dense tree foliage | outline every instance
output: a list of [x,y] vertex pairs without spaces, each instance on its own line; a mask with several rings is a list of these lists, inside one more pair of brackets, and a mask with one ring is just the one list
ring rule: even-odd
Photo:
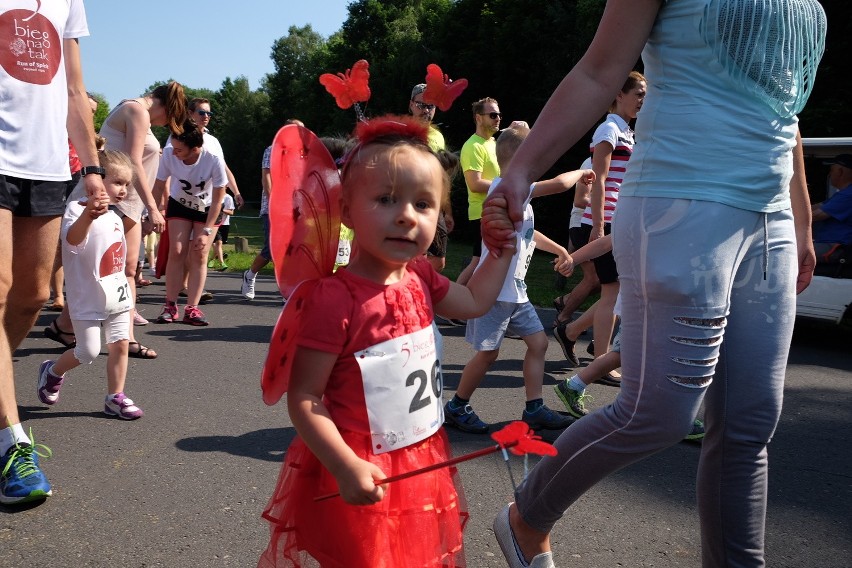
[[[390,112],[406,113],[411,86],[424,80],[426,64],[438,63],[451,78],[465,77],[471,83],[450,111],[435,117],[451,148],[458,149],[474,130],[469,104],[487,95],[499,100],[505,124],[515,119],[532,122],[559,81],[580,57],[594,35],[606,0],[353,0],[348,7],[349,15],[339,31],[326,39],[309,26],[291,28],[271,46],[270,56],[276,68],[256,91],[251,91],[245,78],[227,79],[216,92],[187,87],[188,94],[209,97],[216,114],[210,128],[222,143],[229,164],[247,198],[257,200],[260,192],[259,169],[262,152],[286,118],[298,118],[320,135],[345,135],[354,127],[355,111],[339,109],[318,81],[320,73],[344,71],[360,58],[370,61],[372,95],[365,112],[372,116]],[[809,105],[800,117],[804,136],[852,136],[852,108],[844,102],[852,90],[852,76],[848,62],[852,47],[852,17],[849,3],[822,1],[829,20],[828,46]],[[542,207],[538,220],[545,228],[563,226],[568,196],[549,197],[553,206]],[[553,171],[575,168],[587,154],[588,135],[565,155]],[[464,220],[464,191],[458,192],[459,220]]]

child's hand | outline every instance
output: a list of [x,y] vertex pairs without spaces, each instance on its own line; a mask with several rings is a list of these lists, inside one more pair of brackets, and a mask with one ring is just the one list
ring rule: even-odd
[[588,170],[584,170],[581,178],[581,182],[586,185],[591,185],[596,180],[596,175],[594,171],[590,169],[586,169]]
[[563,254],[561,251],[553,261],[554,266],[554,270],[565,276],[570,276],[573,272],[575,264],[573,258],[565,251]]
[[96,219],[104,214],[108,211],[109,199],[105,191],[101,192],[95,196],[89,197],[85,204],[85,212],[92,220]]
[[516,243],[515,238],[516,234],[513,223],[508,215],[507,200],[502,196],[494,196],[486,201],[483,207],[481,219],[481,226],[483,235],[489,235],[491,241],[498,241],[502,243],[502,248],[514,250]]
[[386,478],[386,476],[379,467],[365,460],[358,459],[340,474],[335,476],[337,480],[341,496],[346,503],[354,505],[371,505],[383,499],[384,490],[382,486],[376,485],[376,481]]

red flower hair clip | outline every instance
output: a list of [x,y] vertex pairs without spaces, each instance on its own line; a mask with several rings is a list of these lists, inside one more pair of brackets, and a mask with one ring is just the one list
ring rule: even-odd
[[458,98],[468,85],[468,81],[463,78],[453,81],[445,74],[437,64],[429,64],[427,67],[427,74],[425,80],[426,88],[423,94],[423,102],[430,104],[435,104],[440,110],[445,111],[449,110],[454,101]]

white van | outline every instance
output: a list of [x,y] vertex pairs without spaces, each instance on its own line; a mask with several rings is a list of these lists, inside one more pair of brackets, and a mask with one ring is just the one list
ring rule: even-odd
[[[820,320],[837,324],[843,323],[852,324],[852,278],[843,278],[827,276],[814,276],[810,286],[797,297],[797,317]],[[823,201],[839,188],[828,187],[827,178],[813,178],[828,168],[820,163],[842,153],[852,153],[852,137],[840,138],[803,138],[803,145],[812,201],[817,202]],[[848,268],[845,272],[849,274]]]

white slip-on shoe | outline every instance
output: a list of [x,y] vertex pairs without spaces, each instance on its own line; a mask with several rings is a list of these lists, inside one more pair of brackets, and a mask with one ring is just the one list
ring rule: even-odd
[[507,562],[509,568],[555,568],[552,558],[552,552],[547,552],[536,555],[529,564],[525,561],[521,552],[516,542],[509,523],[509,512],[510,504],[504,507],[495,519],[492,526],[496,539]]

